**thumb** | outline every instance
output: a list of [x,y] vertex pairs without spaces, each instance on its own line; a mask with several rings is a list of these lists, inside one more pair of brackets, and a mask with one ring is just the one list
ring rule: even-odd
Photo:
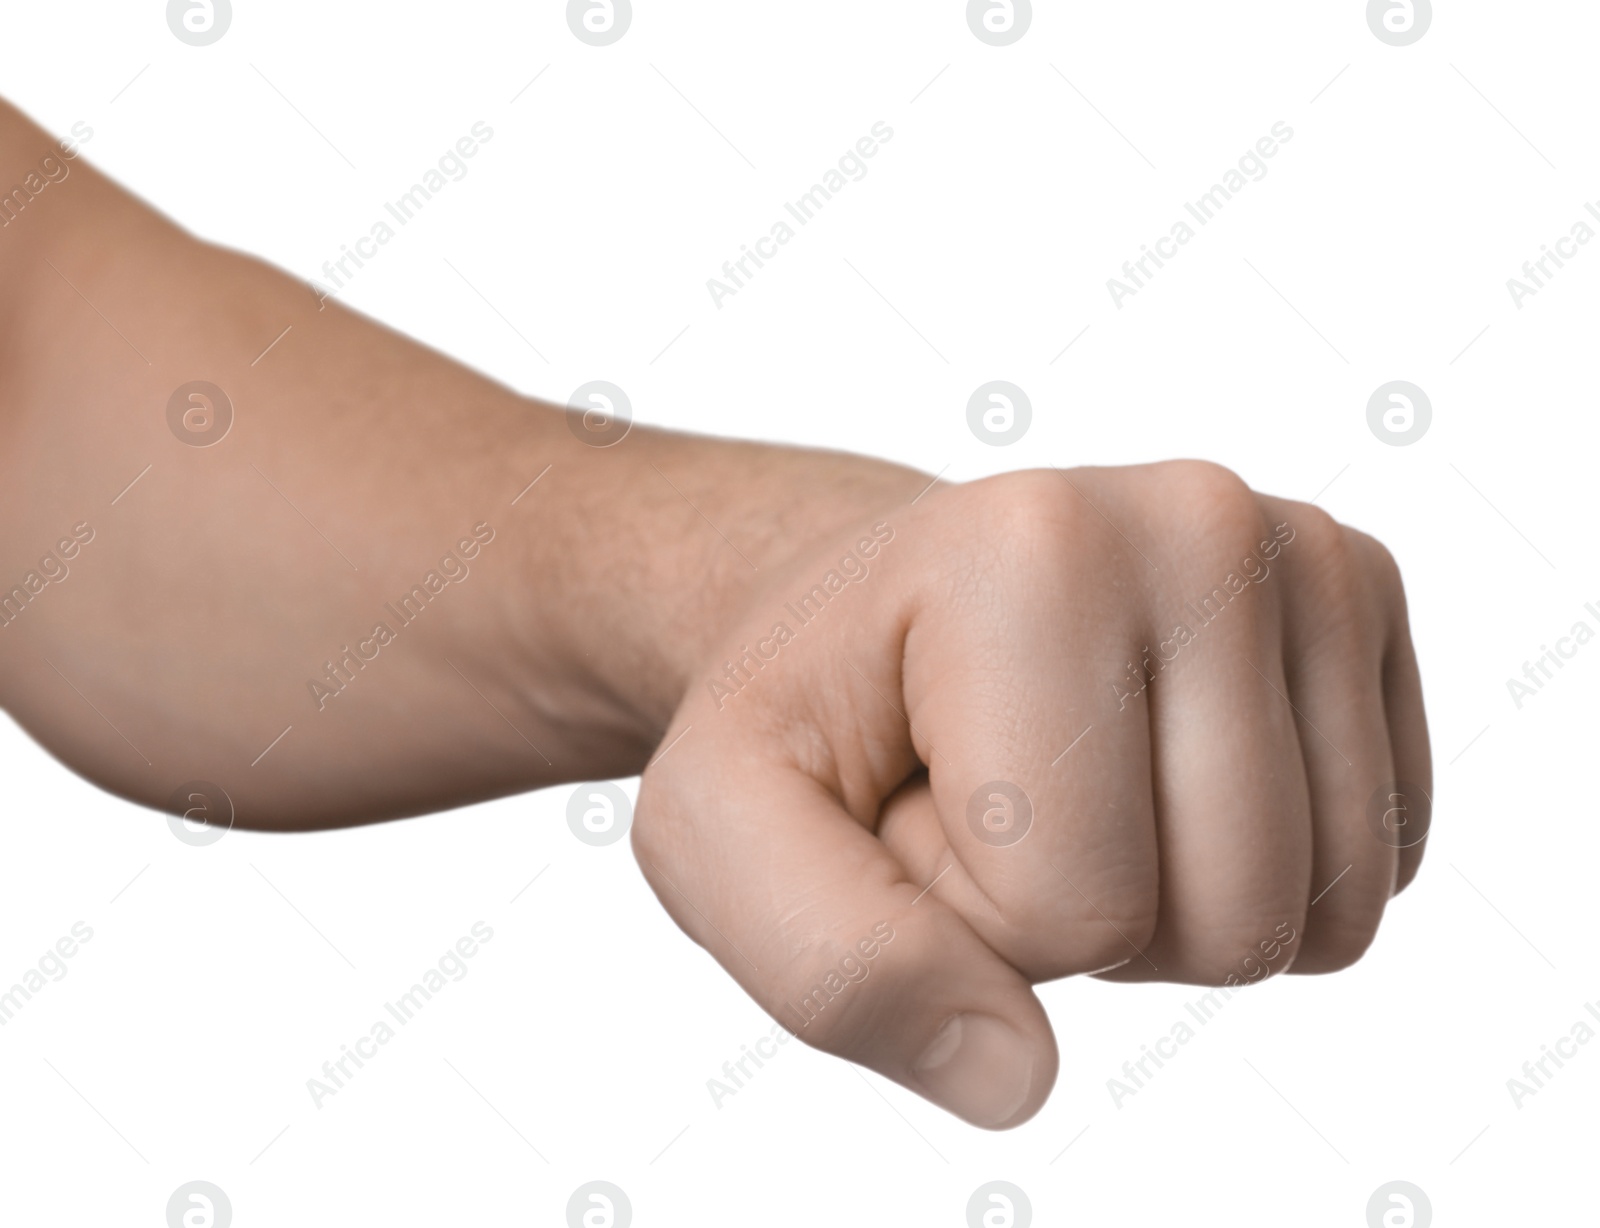
[[1031,1118],[1048,1096],[1059,1066],[1055,1041],[1043,1009],[1025,978],[990,949],[964,920],[909,876],[891,852],[820,783],[791,764],[764,762],[757,746],[718,737],[691,747],[692,738],[644,774],[632,840],[643,872],[671,916],[776,1020],[809,1045],[874,1069],[978,1127],[1007,1128]]

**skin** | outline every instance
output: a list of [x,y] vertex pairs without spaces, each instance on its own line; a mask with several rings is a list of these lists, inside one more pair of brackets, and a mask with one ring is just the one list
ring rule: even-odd
[[[1201,462],[1016,473],[956,486],[870,459],[635,429],[608,448],[563,410],[522,397],[344,308],[261,262],[199,242],[118,188],[13,110],[0,104],[0,185],[20,183],[50,155],[69,168],[0,230],[0,586],[63,567],[0,625],[0,703],[68,767],[129,800],[165,809],[186,780],[220,785],[240,827],[292,831],[396,819],[553,784],[642,773],[633,848],[665,908],[773,1017],[815,1046],[874,1068],[976,1125],[1009,1128],[1034,1115],[1053,1086],[1059,1053],[1033,984],[1075,974],[1213,985],[1346,967],[1370,945],[1388,899],[1416,874],[1422,845],[1397,849],[1368,826],[1369,799],[1398,779],[1432,790],[1428,737],[1399,572],[1383,546],[1313,507],[1256,493],[1224,468]],[[221,386],[234,410],[232,430],[212,447],[191,447],[167,422],[173,390],[197,379]],[[320,701],[308,685],[344,647],[366,643],[381,619],[394,636]],[[389,606],[432,571],[462,571],[408,624]],[[94,534],[65,560],[72,525]],[[1190,607],[1224,588],[1212,618]]]

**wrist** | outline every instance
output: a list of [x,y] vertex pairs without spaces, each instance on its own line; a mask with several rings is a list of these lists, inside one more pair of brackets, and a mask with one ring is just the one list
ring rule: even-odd
[[[701,675],[720,638],[758,592],[792,561],[812,553],[876,513],[907,504],[930,483],[928,475],[905,467],[846,454],[693,437],[636,427],[622,442],[602,450],[564,441],[536,489],[544,503],[529,570],[530,583],[559,574],[561,583],[538,594],[539,617],[545,624],[535,677],[562,678],[563,708],[582,707],[613,730],[628,730],[628,771],[640,769],[694,680]],[[605,716],[591,710],[596,697],[605,697]],[[559,523],[562,531],[550,537],[543,527]]]

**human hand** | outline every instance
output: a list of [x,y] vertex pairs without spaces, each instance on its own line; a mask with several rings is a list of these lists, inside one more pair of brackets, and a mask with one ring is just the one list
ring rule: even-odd
[[1178,462],[1133,468],[1027,472],[932,491],[787,567],[752,598],[684,699],[642,783],[632,839],[646,876],[670,913],[778,1021],[810,1044],[873,1068],[979,1126],[1012,1127],[1036,1113],[1053,1085],[1059,1058],[1047,1017],[1029,985],[1075,974],[1220,985],[1285,971],[1328,972],[1351,964],[1370,944],[1388,899],[1417,873],[1421,838],[1369,826],[1369,802],[1404,781],[1431,793],[1429,742],[1399,571],[1384,547],[1312,506],[1260,495],[1217,465]]
[[[68,765],[125,797],[171,808],[188,781],[214,782],[234,825],[285,830],[381,820],[567,781],[645,771],[634,837],[647,876],[671,912],[776,1018],[819,1047],[863,1062],[983,1126],[1016,1125],[1038,1109],[1053,1082],[1058,1054],[1031,984],[1075,973],[1209,983],[1343,967],[1367,947],[1388,896],[1416,872],[1417,839],[1369,822],[1372,799],[1431,786],[1426,729],[1397,570],[1383,548],[1311,507],[1255,495],[1227,471],[1200,463],[1017,474],[932,490],[916,472],[859,458],[634,430],[620,440],[587,440],[571,421],[312,294],[267,266],[194,242],[82,164],[48,211],[31,211],[0,258],[9,286],[0,437],[19,462],[0,498],[0,551],[11,579],[0,650],[0,703]],[[219,446],[194,446],[168,420],[169,399],[199,372],[227,385],[240,404],[238,427]],[[51,144],[45,134],[0,105],[0,165],[22,165]],[[446,567],[468,529],[491,556]],[[415,625],[394,608],[402,593],[430,612]],[[58,544],[74,564],[28,571]],[[137,347],[107,321],[138,319]]]

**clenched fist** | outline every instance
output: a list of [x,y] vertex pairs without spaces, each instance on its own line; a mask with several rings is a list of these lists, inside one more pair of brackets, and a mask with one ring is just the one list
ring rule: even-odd
[[[669,911],[780,1023],[811,1043],[871,1066],[980,1126],[1008,1127],[1036,1112],[1054,1082],[1058,1053],[1032,984],[1077,973],[1217,984],[1344,967],[1370,943],[1387,899],[1417,871],[1431,783],[1427,734],[1399,576],[1384,548],[1313,507],[1255,494],[1226,470],[1200,463],[1025,473],[941,488],[907,468],[840,454],[702,439],[582,417],[530,400],[331,302],[262,263],[194,241],[78,160],[0,241],[0,452],[13,461],[0,492],[0,694],[8,712],[73,769],[132,800],[242,827],[291,830],[393,819],[558,783],[645,772],[633,836],[645,873]],[[0,103],[0,183],[64,148]]]
[[874,1068],[979,1126],[1014,1126],[1039,1109],[1057,1074],[1057,1047],[1031,984],[1083,972],[1109,979],[1238,984],[1275,971],[1329,972],[1355,961],[1372,940],[1388,899],[1417,872],[1421,834],[1381,821],[1391,792],[1431,788],[1428,738],[1400,577],[1384,547],[1312,506],[1257,494],[1224,468],[1184,461],[1144,467],[1022,473],[929,492],[914,504],[885,509],[764,582],[695,677],[643,781],[633,843],[665,907],[775,1019],[811,1044]]

